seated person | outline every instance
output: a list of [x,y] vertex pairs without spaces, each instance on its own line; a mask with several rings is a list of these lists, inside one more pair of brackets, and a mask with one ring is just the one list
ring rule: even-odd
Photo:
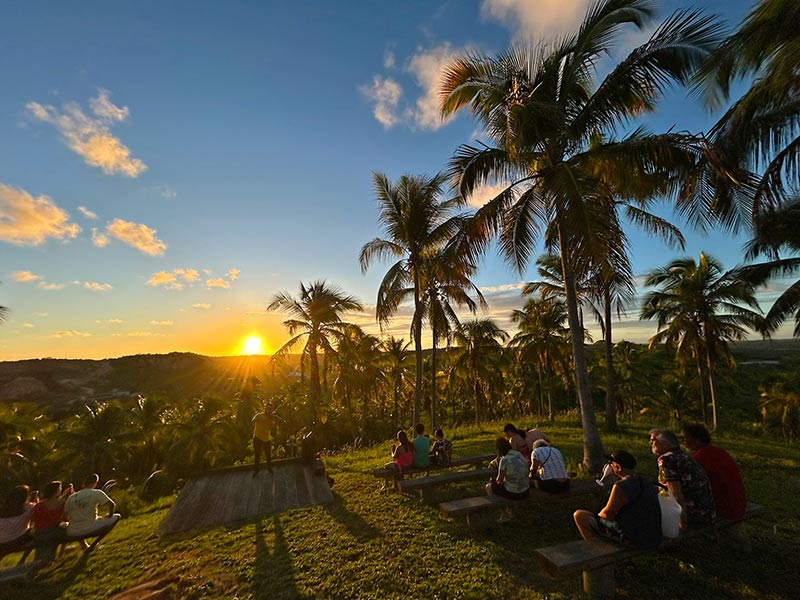
[[397,432],[396,438],[398,443],[392,445],[392,455],[393,461],[383,465],[393,476],[395,480],[402,478],[404,469],[411,467],[413,461],[414,453],[413,446],[409,440],[406,432],[401,430]]
[[526,441],[526,432],[518,429],[513,424],[509,423],[504,426],[504,432],[507,436],[512,449],[520,453],[527,463],[530,459],[531,448]]
[[543,438],[535,442],[531,456],[530,475],[531,483],[540,490],[549,493],[559,493],[568,491],[570,484],[569,476],[566,469],[564,458],[559,450],[550,446]]
[[[28,485],[20,485],[11,490],[0,509],[0,557],[7,552],[12,552],[31,539],[30,530],[30,515],[34,500],[38,492],[31,493]],[[20,564],[24,562],[30,550],[23,552]]]
[[677,436],[669,430],[653,430],[649,433],[652,452],[658,456],[659,482],[665,485],[682,508],[680,526],[682,530],[705,527],[712,524],[714,516],[714,502],[710,482],[702,467],[690,457],[686,455],[680,447]]
[[536,428],[531,428],[526,431],[525,436],[526,442],[530,448],[533,448],[534,443],[539,440],[543,440],[549,443],[549,439],[540,429]]
[[693,454],[693,458],[703,469],[709,478],[713,495],[716,513],[721,517],[732,520],[742,519],[746,511],[747,503],[745,490],[738,465],[727,451],[711,443],[711,435],[705,426],[701,424],[687,424],[682,427],[682,432],[686,446]]
[[414,451],[414,457],[411,465],[415,468],[425,468],[429,467],[430,463],[429,453],[430,449],[430,440],[428,436],[424,434],[424,426],[421,422],[415,425],[415,436],[413,441]]
[[635,473],[636,459],[626,451],[618,450],[609,457],[609,463],[619,480],[613,485],[607,505],[596,514],[585,510],[577,510],[574,514],[574,521],[584,539],[602,536],[633,545],[640,548],[655,548],[662,540],[661,521],[661,513],[657,489],[648,479]]
[[[85,478],[82,489],[70,496],[67,500],[65,506],[65,514],[69,522],[67,529],[67,537],[96,538],[87,548],[85,542],[81,542],[89,553],[114,527],[122,516],[114,512],[116,504],[104,491],[97,489],[99,478],[97,474],[91,474]],[[98,508],[104,505],[108,507],[107,515],[100,517],[98,513]]]
[[[498,457],[498,473],[486,486],[487,494],[501,496],[513,500],[524,500],[530,495],[528,473],[528,465],[523,456],[517,451],[512,449],[510,442],[503,438],[496,438],[496,445]],[[513,515],[511,508],[507,507],[503,511],[500,517],[501,522],[511,519]]]
[[452,442],[444,436],[443,430],[440,428],[434,432],[435,439],[430,456],[431,463],[440,466],[448,466],[452,459]]
[[45,563],[52,561],[55,557],[56,547],[66,541],[66,529],[60,526],[64,518],[65,499],[73,493],[73,487],[71,483],[62,491],[61,481],[51,481],[43,487],[41,500],[31,508],[31,515],[32,535],[36,552],[36,559]]

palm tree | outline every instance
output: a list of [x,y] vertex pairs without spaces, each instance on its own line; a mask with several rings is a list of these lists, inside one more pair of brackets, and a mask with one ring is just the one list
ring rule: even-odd
[[[542,297],[528,299],[522,310],[514,310],[511,315],[511,320],[518,325],[518,333],[509,341],[509,346],[518,348],[521,359],[528,359],[541,366],[538,370],[544,369],[548,392],[548,419],[553,422],[554,416],[552,400],[554,389],[553,362],[559,356],[564,354],[565,347],[569,346],[569,329],[567,325],[567,312],[566,305],[561,299]],[[540,399],[540,407],[544,405]]]
[[84,406],[85,410],[73,416],[68,422],[66,428],[59,432],[59,442],[63,449],[62,458],[71,469],[89,473],[93,472],[108,475],[117,471],[117,467],[125,464],[129,450],[124,443],[134,435],[126,429],[125,413],[117,401]]
[[[422,271],[423,303],[426,319],[430,327],[432,341],[431,372],[430,422],[432,427],[438,423],[437,400],[437,341],[449,339],[452,332],[461,324],[453,304],[457,307],[465,307],[473,314],[477,313],[478,304],[485,310],[488,306],[483,295],[477,286],[469,279],[475,270],[474,266],[466,262],[454,252],[452,247],[447,247],[424,259]],[[478,300],[477,304],[470,296],[471,291]]]
[[387,238],[376,238],[364,245],[360,253],[359,262],[363,273],[375,259],[398,259],[387,271],[380,285],[376,305],[376,317],[381,327],[385,326],[403,301],[412,300],[414,308],[411,330],[415,348],[416,370],[413,420],[419,422],[423,384],[422,327],[425,310],[423,276],[424,262],[447,244],[461,225],[462,219],[452,215],[452,210],[461,203],[461,199],[440,202],[445,176],[440,173],[432,177],[404,175],[394,184],[383,173],[373,173],[373,182],[379,206],[379,221]]
[[382,345],[384,362],[384,375],[391,387],[393,404],[392,421],[392,432],[396,432],[398,425],[397,417],[399,413],[400,395],[405,387],[408,353],[408,349],[410,342],[390,336],[389,338],[382,341]]
[[463,323],[453,334],[454,343],[461,347],[456,363],[456,367],[461,366],[466,370],[470,379],[474,402],[474,408],[476,424],[481,422],[481,398],[485,397],[487,391],[497,389],[498,385],[502,385],[502,374],[500,368],[500,362],[502,350],[502,343],[508,340],[509,335],[490,319],[476,319]]
[[797,34],[796,23],[800,21],[800,5],[794,0],[759,0],[745,17],[739,28],[724,42],[699,71],[697,81],[710,110],[717,109],[729,102],[733,82],[752,77],[750,87],[723,115],[708,135],[714,147],[713,160],[709,164],[707,187],[713,189],[716,208],[725,215],[731,226],[750,225],[750,218],[757,223],[763,213],[779,207],[792,193],[800,171],[797,155],[800,148],[800,80],[797,75],[797,57],[800,53],[800,39]]
[[[472,260],[498,232],[501,252],[522,273],[541,235],[559,246],[572,340],[576,386],[581,407],[584,435],[584,463],[595,470],[603,463],[603,450],[595,419],[579,317],[576,281],[593,264],[601,264],[608,247],[604,240],[611,231],[606,187],[631,200],[677,191],[696,166],[700,152],[694,138],[671,132],[657,136],[638,129],[620,141],[608,141],[616,126],[653,109],[664,88],[672,81],[687,82],[698,63],[717,45],[719,27],[696,12],[678,12],[663,23],[645,44],[633,50],[595,87],[595,64],[611,52],[621,29],[630,23],[641,29],[653,10],[648,0],[600,0],[591,7],[577,33],[553,45],[514,48],[493,58],[474,54],[459,57],[446,71],[442,88],[442,113],[449,116],[468,106],[491,139],[495,147],[460,146],[451,162],[451,180],[462,196],[469,197],[478,185],[499,181],[509,185],[479,210],[463,234],[465,254]],[[681,208],[694,216],[702,213],[693,188],[685,188]]]
[[661,288],[647,294],[643,300],[640,319],[658,319],[658,332],[650,340],[650,348],[665,343],[668,349],[675,349],[677,359],[684,364],[693,361],[700,379],[701,400],[704,404],[703,378],[707,381],[712,406],[713,430],[719,429],[719,415],[713,373],[718,360],[732,365],[733,361],[727,341],[744,339],[748,327],[756,328],[760,321],[753,285],[740,277],[736,271],[724,273],[721,263],[701,252],[698,263],[691,258],[678,259],[666,266],[649,272],[645,281],[645,286]]
[[315,423],[321,398],[320,369],[318,359],[318,350],[331,350],[331,339],[340,339],[348,325],[341,320],[344,313],[364,310],[359,301],[336,286],[329,286],[325,280],[316,280],[307,285],[301,282],[297,299],[286,292],[276,294],[266,311],[280,311],[291,316],[283,323],[292,337],[276,351],[275,356],[284,355],[305,337],[306,341],[303,351],[303,356],[308,358],[310,370],[309,378],[310,382],[309,405],[310,410],[309,423]]

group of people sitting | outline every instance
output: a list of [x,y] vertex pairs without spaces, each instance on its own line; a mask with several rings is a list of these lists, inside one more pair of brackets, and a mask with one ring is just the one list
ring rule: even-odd
[[[486,485],[487,494],[500,496],[513,500],[523,500],[529,496],[531,485],[548,493],[561,493],[569,490],[569,476],[562,453],[556,448],[550,445],[548,437],[538,428],[521,430],[510,423],[504,426],[504,434],[508,437],[497,437],[495,444],[498,457],[489,465],[498,467],[498,473]],[[510,507],[505,507],[499,518],[500,523],[509,520],[514,516]]]
[[[36,549],[36,560],[42,563],[49,563],[54,557],[60,544],[62,554],[68,540],[78,539],[85,552],[90,552],[110,532],[120,519],[120,515],[114,512],[116,504],[102,489],[98,489],[99,478],[96,473],[85,477],[81,490],[75,491],[71,483],[63,488],[61,481],[51,481],[42,488],[41,498],[38,491],[32,491],[28,485],[20,485],[11,490],[0,509],[0,556],[7,553],[32,547]],[[100,516],[97,508],[107,506],[107,514]],[[30,549],[23,553],[20,563],[26,559]],[[93,542],[89,545],[86,540],[93,538]]]
[[434,433],[435,438],[432,447],[430,437],[425,434],[425,429],[423,423],[417,423],[414,429],[415,433],[413,440],[409,440],[408,435],[402,429],[396,433],[396,443],[392,444],[391,455],[393,460],[383,466],[391,473],[395,480],[401,479],[405,471],[411,468],[423,469],[432,465],[439,466],[447,466],[451,463],[453,447],[452,442],[445,437],[442,429],[437,429]]
[[[747,506],[745,491],[738,465],[727,452],[711,443],[711,435],[702,424],[687,424],[682,427],[682,438],[691,455],[682,450],[679,437],[671,431],[655,429],[650,431],[650,450],[658,456],[658,486],[654,485],[645,477],[635,472],[637,461],[631,454],[623,450],[617,451],[607,458],[614,482],[608,502],[597,514],[582,509],[574,512],[574,521],[584,539],[600,536],[610,537],[643,548],[657,547],[662,542],[662,515],[659,488],[674,498],[680,508],[679,527],[682,531],[704,528],[712,524],[716,516],[735,521],[739,520],[744,516]],[[728,532],[741,551],[749,551],[749,541],[738,526],[734,525]]]

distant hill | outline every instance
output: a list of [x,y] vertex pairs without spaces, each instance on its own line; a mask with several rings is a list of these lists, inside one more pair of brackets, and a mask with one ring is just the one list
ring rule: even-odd
[[[272,380],[272,369],[266,356],[212,357],[178,352],[167,354],[137,355],[105,360],[39,359],[8,362],[0,362],[0,402],[33,402],[55,413],[70,409],[76,405],[92,401],[134,397],[138,395],[158,394],[178,399],[197,397],[207,393],[231,395],[238,390],[245,379],[255,376],[263,381]],[[297,364],[297,358],[289,357],[290,364]]]

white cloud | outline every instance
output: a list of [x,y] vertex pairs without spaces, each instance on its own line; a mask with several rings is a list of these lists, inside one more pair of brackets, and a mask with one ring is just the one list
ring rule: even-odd
[[34,246],[44,243],[48,238],[63,239],[74,239],[81,230],[80,226],[69,222],[69,214],[60,208],[46,195],[35,197],[23,190],[0,183],[0,240],[14,244]]
[[9,276],[18,282],[22,282],[24,283],[36,281],[42,279],[42,277],[33,273],[29,271],[17,271],[9,274]]
[[103,233],[99,232],[96,228],[92,228],[92,242],[96,247],[103,248],[107,246],[110,241],[109,237]]
[[173,321],[167,320],[157,321],[159,320],[152,320],[148,323],[152,326],[159,326],[168,327],[173,325]]
[[113,123],[126,120],[129,114],[128,107],[118,107],[109,100],[109,91],[100,89],[97,97],[90,100],[89,105],[95,117],[87,115],[76,103],[65,104],[60,110],[54,106],[31,102],[26,105],[29,114],[35,119],[53,125],[62,136],[69,148],[81,156],[88,165],[100,168],[107,174],[119,173],[133,178],[147,170],[147,166],[139,159],[131,157],[131,150],[109,131]]
[[236,268],[231,268],[228,272],[227,274],[228,278],[232,281],[236,281],[239,278],[241,270]]
[[91,335],[90,333],[72,330],[67,330],[65,331],[60,331],[52,335],[51,337],[60,338],[80,337],[83,338],[90,337]]
[[399,83],[390,78],[385,78],[379,75],[374,75],[372,84],[361,86],[360,90],[365,96],[374,102],[373,114],[376,120],[383,125],[386,129],[390,128],[399,123],[400,119],[398,112],[398,106],[403,93],[402,88]]
[[482,0],[481,13],[484,18],[502,23],[510,28],[517,41],[532,43],[554,39],[575,31],[582,21],[592,0]]
[[494,198],[508,186],[501,184],[497,184],[495,185],[485,185],[477,187],[468,200],[470,205],[478,209]]
[[95,220],[99,217],[95,213],[87,208],[82,206],[77,206],[79,212],[80,212],[86,217],[93,220]]
[[510,292],[515,292],[518,296],[527,283],[524,282],[504,284],[494,286],[485,286],[479,288],[482,293],[487,294],[504,294]]
[[57,283],[50,283],[43,281],[38,282],[38,287],[44,290],[49,291],[53,291],[60,290],[64,289],[65,285]]
[[109,291],[113,289],[111,285],[106,283],[103,284],[95,282],[90,282],[86,281],[88,282],[83,282],[83,287],[91,291],[98,292],[104,292]]
[[224,289],[229,289],[231,285],[228,281],[222,278],[214,278],[212,279],[207,279],[206,284],[207,288],[211,289],[215,288]]
[[386,51],[384,55],[384,60],[383,64],[384,68],[388,70],[394,68],[395,64],[395,57],[394,53],[390,51]]
[[117,325],[115,324],[120,324],[125,323],[125,321],[121,319],[117,318],[107,319],[107,323]]
[[412,112],[415,123],[421,128],[427,130],[437,130],[452,119],[442,120],[440,105],[440,88],[444,69],[458,55],[463,51],[452,48],[448,42],[431,49],[417,52],[411,59],[407,70],[414,75],[423,95],[417,99],[415,107]]
[[116,219],[107,226],[106,231],[108,235],[117,239],[122,242],[131,246],[146,254],[153,256],[162,256],[168,245],[156,237],[156,230],[145,225],[126,221],[120,219]]
[[205,303],[197,303],[192,305],[192,308],[199,309],[209,309],[211,308],[211,304]]

